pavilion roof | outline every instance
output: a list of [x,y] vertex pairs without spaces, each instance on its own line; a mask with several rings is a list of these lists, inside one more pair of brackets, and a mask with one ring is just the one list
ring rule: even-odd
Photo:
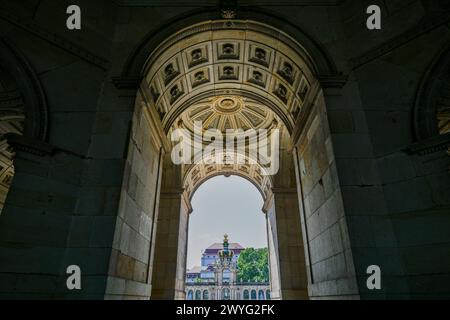
[[[223,249],[223,243],[214,243],[205,249],[205,253],[215,253],[218,251]],[[246,249],[243,247],[238,243],[230,243],[229,245],[229,249],[231,250],[235,250],[240,251]]]

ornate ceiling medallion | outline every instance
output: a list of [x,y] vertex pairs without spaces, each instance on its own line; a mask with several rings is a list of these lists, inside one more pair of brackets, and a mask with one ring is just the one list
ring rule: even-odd
[[237,113],[243,109],[244,103],[241,98],[237,97],[219,97],[213,104],[213,109],[220,114],[227,115],[232,115]]

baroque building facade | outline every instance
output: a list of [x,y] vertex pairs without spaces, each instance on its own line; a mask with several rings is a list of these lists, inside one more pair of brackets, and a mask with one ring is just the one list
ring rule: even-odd
[[201,267],[194,267],[186,271],[186,300],[263,300],[270,299],[270,285],[267,283],[244,283],[239,281],[238,276],[238,266],[237,264],[241,251],[245,249],[238,243],[229,243],[227,234],[225,236],[222,244],[216,243],[206,248],[202,255]]
[[[77,1],[82,13],[81,30],[66,29],[66,10],[72,1],[0,0],[0,193],[0,298],[71,299],[185,299],[187,238],[192,195],[205,180],[217,175],[239,175],[251,181],[263,195],[268,241],[272,299],[426,299],[450,297],[450,167],[448,122],[450,70],[450,8],[448,0],[378,1],[382,19],[380,31],[366,28],[367,8],[373,1],[358,0],[170,1],[151,0]],[[175,144],[170,137],[178,128],[193,132],[199,119],[206,129],[279,129],[279,167],[276,174],[267,175],[267,162],[174,164],[170,156]],[[80,266],[82,286],[80,290],[67,289],[67,271],[72,265]],[[381,269],[382,288],[372,289],[367,286],[368,268],[375,265]],[[253,160],[248,154],[231,154]]]

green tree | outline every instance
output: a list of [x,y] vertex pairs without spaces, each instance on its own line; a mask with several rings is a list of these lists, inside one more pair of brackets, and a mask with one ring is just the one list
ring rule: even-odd
[[257,249],[252,248],[248,248],[240,252],[237,264],[238,271],[237,274],[237,280],[240,282],[269,282],[268,252],[267,248]]

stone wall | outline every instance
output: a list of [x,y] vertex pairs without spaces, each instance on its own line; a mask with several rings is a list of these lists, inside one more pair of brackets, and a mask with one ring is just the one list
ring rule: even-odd
[[[450,160],[445,150],[420,155],[408,151],[412,144],[420,142],[414,119],[419,86],[436,57],[449,44],[450,34],[442,19],[449,16],[444,11],[444,3],[421,1],[394,1],[385,4],[384,32],[372,38],[367,30],[355,28],[357,21],[349,19],[344,25],[345,33],[350,37],[349,48],[358,58],[353,61],[352,80],[358,89],[359,99],[350,100],[350,93],[342,111],[338,111],[340,120],[332,131],[341,137],[360,135],[362,139],[347,147],[346,153],[355,159],[350,162],[342,158],[339,149],[345,149],[344,139],[335,147],[340,180],[343,187],[346,214],[354,216],[349,223],[353,236],[352,245],[360,247],[354,251],[358,274],[365,274],[364,264],[379,264],[383,273],[383,289],[377,293],[368,291],[364,284],[365,277],[360,278],[359,285],[362,298],[440,298],[448,295],[449,267],[450,234],[443,230],[449,230],[450,222],[448,193],[450,186],[449,166]],[[350,10],[342,11],[345,19],[361,7],[355,6]]]
[[[39,119],[28,117],[27,128],[44,127],[47,135],[38,137],[27,131],[21,149],[17,148],[15,166],[17,170],[0,219],[0,296],[11,298],[104,298],[110,256],[124,164],[122,157],[125,145],[120,142],[106,154],[92,146],[101,131],[105,137],[113,125],[96,118],[106,74],[105,69],[86,57],[91,53],[95,55],[108,55],[111,40],[108,36],[113,29],[112,16],[99,21],[86,15],[86,27],[81,35],[68,34],[64,28],[66,7],[63,2],[42,1],[39,7],[33,0],[20,3],[13,1],[3,1],[0,5],[0,36],[13,47],[15,57],[27,66],[27,74],[17,73],[21,86],[31,82],[40,84],[47,104]],[[73,264],[81,266],[83,281],[81,291],[68,291],[66,285],[66,268]],[[125,113],[115,123],[114,133],[126,133],[130,116]],[[85,2],[86,6],[94,12],[106,7],[99,3]],[[32,104],[28,103],[24,106],[28,113]],[[112,151],[121,149],[118,155],[112,156]],[[16,65],[12,69],[19,73],[20,67]],[[40,138],[44,139],[48,144],[41,144]]]

